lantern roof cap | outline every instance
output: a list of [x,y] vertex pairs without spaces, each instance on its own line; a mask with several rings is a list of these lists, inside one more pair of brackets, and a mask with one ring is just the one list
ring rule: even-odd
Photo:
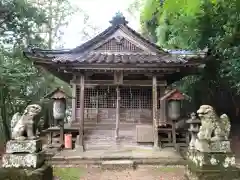
[[62,99],[73,98],[67,94],[62,88],[59,87],[57,88],[51,92],[44,96],[44,98],[55,99]]
[[173,90],[168,91],[165,95],[160,98],[160,100],[165,100],[163,99],[172,100],[182,100],[189,99],[189,97],[184,94],[177,89],[173,89]]

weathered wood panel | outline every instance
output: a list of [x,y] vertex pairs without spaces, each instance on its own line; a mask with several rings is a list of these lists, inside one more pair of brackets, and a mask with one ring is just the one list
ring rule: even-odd
[[[152,124],[152,110],[150,109],[134,109],[120,108],[120,123],[124,123],[143,124],[141,123],[148,124]],[[114,108],[101,108],[97,110],[98,109],[92,108],[85,108],[84,112],[84,123],[97,123],[97,115],[98,117],[98,123],[106,123],[115,124],[116,122],[116,109]],[[80,117],[80,108],[76,109],[76,118],[79,119]]]
[[85,146],[85,149],[89,150],[92,149],[102,149],[107,148],[105,149],[114,148],[119,148],[117,147],[122,145],[127,146],[135,146],[137,145],[136,138],[135,133],[136,135],[136,126],[134,125],[129,126],[129,125],[124,127],[124,129],[120,124],[119,127],[119,136],[116,140],[115,135],[115,126],[114,129],[104,130],[99,129],[95,130],[87,130],[85,134],[84,142]]

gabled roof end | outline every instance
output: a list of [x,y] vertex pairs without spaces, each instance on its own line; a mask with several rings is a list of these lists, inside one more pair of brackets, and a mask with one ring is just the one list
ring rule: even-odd
[[128,24],[128,22],[121,12],[117,12],[114,17],[113,17],[111,21],[108,21],[114,26],[123,24],[124,25]]

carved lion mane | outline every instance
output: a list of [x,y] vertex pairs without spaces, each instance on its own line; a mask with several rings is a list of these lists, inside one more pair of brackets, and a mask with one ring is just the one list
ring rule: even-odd
[[[230,122],[228,116],[225,114],[224,114],[219,117],[216,113],[213,107],[209,105],[202,105],[197,112],[198,115],[201,121],[201,127],[200,127],[198,135],[197,135],[199,139],[210,140],[227,140],[229,135],[230,129]],[[212,136],[213,134],[213,138]]]
[[33,105],[28,105],[24,111],[23,115],[21,117],[20,113],[18,113],[14,114],[14,115],[11,122],[12,134],[12,139],[23,139],[23,138],[24,133],[26,133],[28,138],[34,138],[33,125],[34,124],[33,119],[37,114],[41,112],[41,106],[40,106],[36,104],[31,104]]

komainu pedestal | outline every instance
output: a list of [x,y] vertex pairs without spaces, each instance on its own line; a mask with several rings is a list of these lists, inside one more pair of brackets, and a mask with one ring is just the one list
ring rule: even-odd
[[[33,127],[33,117],[39,113],[42,108],[38,105],[29,105],[25,110],[22,116],[18,115],[14,115],[12,122],[13,127],[12,132],[12,140],[8,141],[6,145],[6,151],[2,157],[2,167],[0,170],[0,176],[10,180],[18,179],[21,180],[53,180],[53,171],[51,166],[45,164],[44,154],[42,151],[42,144],[40,138],[36,137],[32,127]],[[28,136],[24,136],[25,133]]]
[[33,153],[40,152],[42,149],[42,144],[40,139],[35,139],[37,140],[11,140],[7,142],[6,147],[6,153],[23,153],[21,152],[28,153]]
[[186,177],[190,180],[240,180],[240,172],[238,168],[236,168],[235,163],[235,157],[233,153],[229,152],[225,153],[213,152],[201,152],[197,150],[190,150],[192,151],[188,151],[188,163],[186,169]]
[[42,144],[40,140],[41,139],[31,140],[25,139],[27,140],[11,140],[7,142],[6,148],[6,152],[2,157],[2,165],[3,169],[1,170],[2,176],[11,179],[13,175],[18,177],[21,176],[21,178],[25,180],[32,179],[34,180],[35,177],[40,180],[46,180],[46,178],[50,180],[54,179],[53,178],[53,172],[52,167],[45,164],[44,154],[42,151]]
[[[44,162],[44,154],[41,152],[26,153],[24,150],[25,149],[21,149],[24,151],[20,152],[16,152],[8,153],[3,154],[2,159],[2,167],[7,168],[38,168],[42,166]],[[13,151],[13,149],[10,150]],[[28,141],[27,139],[26,141]],[[29,143],[31,143],[30,141]]]
[[186,174],[187,179],[192,180],[240,180],[240,173],[239,169],[235,166],[235,156],[231,151],[229,138],[228,138],[230,130],[230,122],[226,114],[225,114],[220,117],[217,116],[214,110],[211,106],[207,105],[202,105],[197,112],[199,117],[201,121],[201,124],[194,147],[189,148],[187,156],[188,162],[186,169]]

